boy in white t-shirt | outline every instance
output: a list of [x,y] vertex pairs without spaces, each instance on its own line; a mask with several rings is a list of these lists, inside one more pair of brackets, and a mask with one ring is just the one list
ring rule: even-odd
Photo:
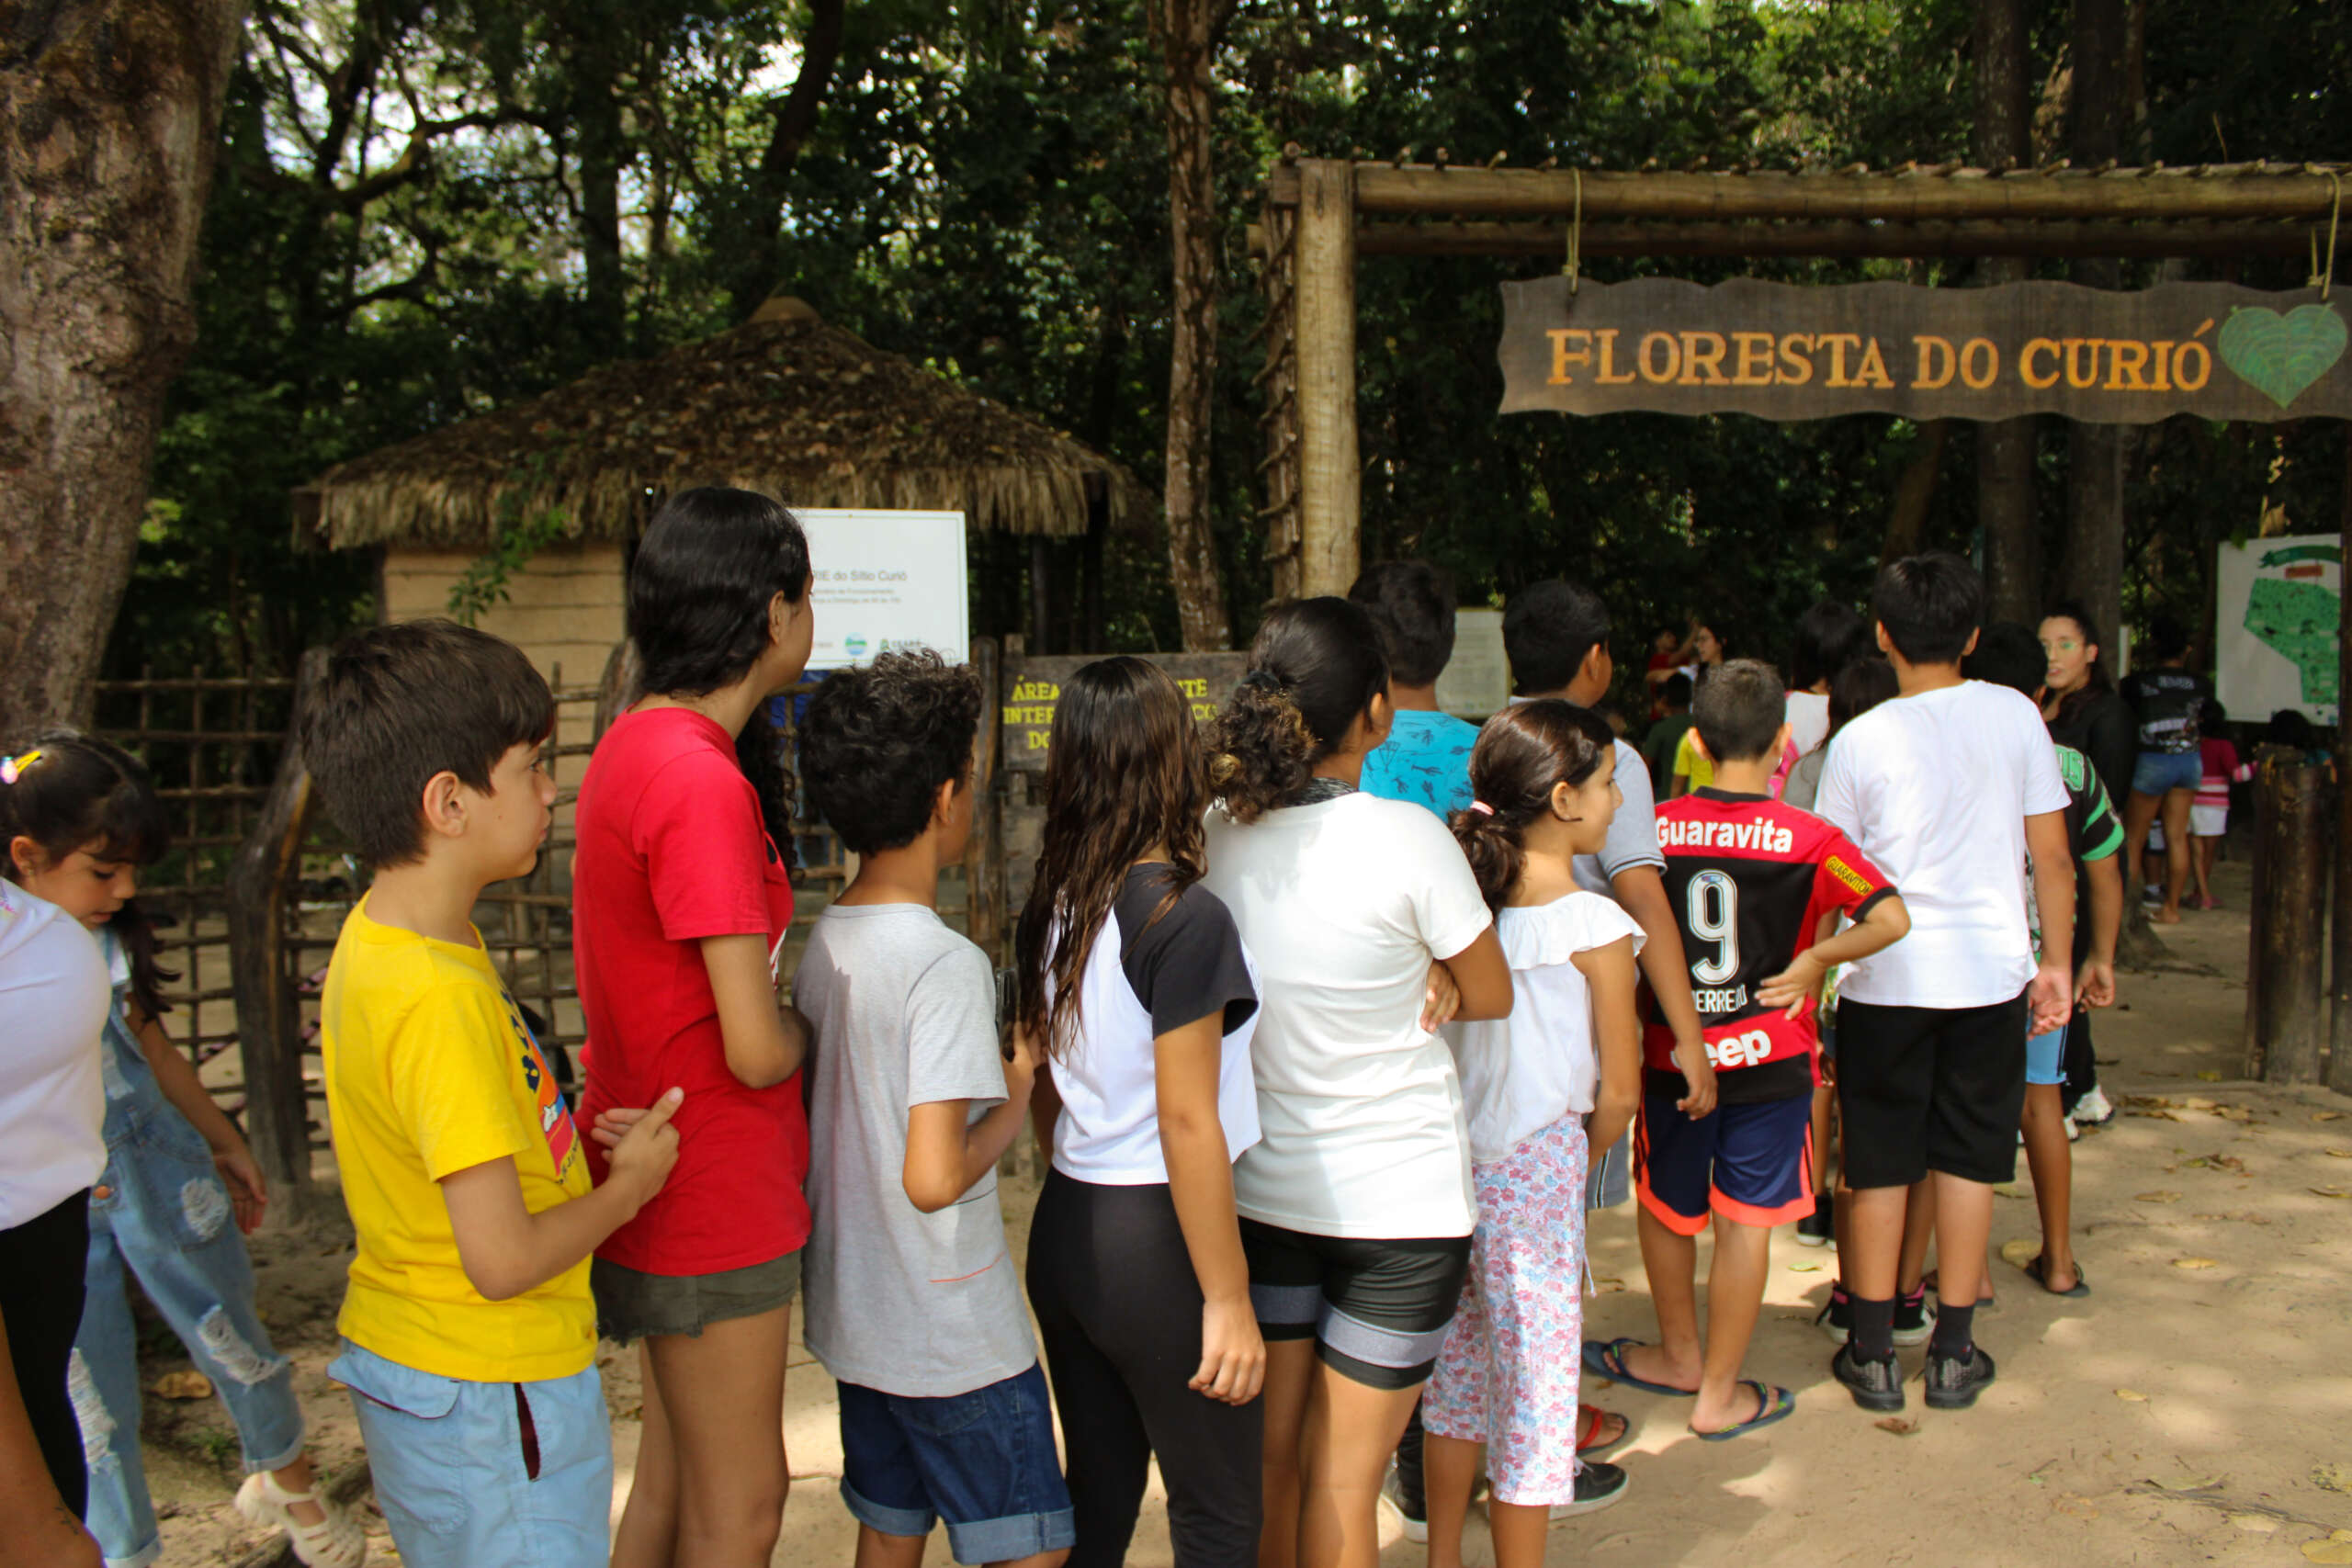
[[[1840,1263],[1853,1308],[1853,1331],[1831,1368],[1864,1409],[1900,1410],[1905,1400],[1894,1349],[1896,1309],[1921,1315],[1921,1258],[1905,1255],[1905,1192],[1933,1205],[1941,1261],[1939,1314],[1928,1357],[1925,1396],[1931,1408],[1965,1408],[1995,1377],[1994,1362],[1972,1339],[1995,1185],[2013,1179],[2028,1034],[2063,1025],[2072,1010],[2071,951],[2074,894],[2064,814],[2069,800],[2038,709],[2017,692],[1962,678],[1960,661],[1975,642],[1985,598],[1981,579],[1958,557],[1934,552],[1887,564],[1872,591],[1876,637],[1896,671],[1900,695],[1855,718],[1840,735],[1826,766],[1815,807],[1901,888],[1913,923],[1906,940],[1850,967],[1840,986],[1838,1087],[1845,1130],[1845,1172],[1854,1198],[1849,1249]],[[2016,871],[2030,850],[2049,961],[2035,964]]]

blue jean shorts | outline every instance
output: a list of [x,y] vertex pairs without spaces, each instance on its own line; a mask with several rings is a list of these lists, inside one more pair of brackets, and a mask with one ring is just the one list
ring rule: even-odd
[[954,1560],[966,1564],[998,1562],[1069,1548],[1075,1541],[1074,1517],[1055,1444],[1046,1383],[1040,1365],[963,1394],[932,1398],[893,1395],[846,1382],[838,1385],[844,1465],[841,1496],[859,1523],[885,1535],[921,1538],[944,1518]]
[[2028,1041],[2025,1081],[2030,1085],[2056,1086],[2066,1081],[2063,1065],[2067,1030],[2063,1026],[2031,1037]]
[[2159,797],[2172,790],[2194,790],[2199,786],[2202,773],[2202,763],[2199,752],[2176,753],[2143,751],[2138,755],[2132,781],[2132,792]]
[[610,1421],[595,1367],[564,1378],[522,1382],[481,1382],[438,1376],[390,1361],[346,1340],[326,1373],[350,1389],[379,1504],[405,1568],[602,1568],[608,1562],[613,1476]]

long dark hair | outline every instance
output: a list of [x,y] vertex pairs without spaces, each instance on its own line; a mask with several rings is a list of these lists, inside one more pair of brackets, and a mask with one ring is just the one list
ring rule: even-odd
[[[741,680],[768,647],[768,606],[777,593],[795,605],[805,604],[812,580],[808,540],[796,514],[783,502],[752,491],[700,486],[676,493],[663,502],[636,549],[629,570],[626,621],[640,661],[639,691],[654,695],[697,697]],[[759,796],[766,829],[789,866],[796,860],[791,818],[795,787],[780,738],[763,703],[735,739],[738,761]]]
[[1592,711],[1557,698],[1519,703],[1487,718],[1474,747],[1468,769],[1477,807],[1453,812],[1449,821],[1490,908],[1500,908],[1517,884],[1526,863],[1523,837],[1526,827],[1548,810],[1555,785],[1582,786],[1613,751],[1616,738],[1605,720]]
[[[21,874],[5,849],[19,836],[30,839],[51,863],[86,848],[98,859],[149,866],[168,852],[171,834],[165,809],[144,766],[117,745],[71,729],[56,729],[8,748],[5,754],[19,760],[16,782],[0,784],[0,874],[14,878]],[[160,997],[160,986],[180,977],[158,964],[153,919],[133,898],[109,919],[130,960],[132,996],[142,1011],[155,1018],[169,1010]]]
[[1252,645],[1249,671],[1216,718],[1211,741],[1210,784],[1229,817],[1245,824],[1284,804],[1310,780],[1315,764],[1341,746],[1352,724],[1388,686],[1389,670],[1375,624],[1361,604],[1326,595],[1279,607],[1266,617]]
[[2061,695],[2052,722],[2064,723],[2074,717],[2082,708],[2115,689],[2109,664],[2109,644],[2086,605],[2079,600],[2064,599],[2050,606],[2042,619],[2060,618],[2074,621],[2085,642],[2098,649],[2097,656],[2086,668],[2085,684],[2079,689]]
[[1017,1021],[1047,1053],[1059,1060],[1069,1049],[1081,1019],[1081,976],[1133,863],[1155,845],[1164,845],[1170,857],[1162,898],[1150,918],[1156,922],[1204,872],[1202,818],[1208,794],[1204,751],[1186,698],[1167,672],[1140,658],[1117,656],[1087,663],[1062,683],[1051,731],[1042,855],[1016,935]]
[[1899,694],[1899,682],[1890,660],[1881,655],[1873,654],[1850,660],[1832,680],[1828,701],[1829,729],[1824,739],[1824,746],[1858,716]]

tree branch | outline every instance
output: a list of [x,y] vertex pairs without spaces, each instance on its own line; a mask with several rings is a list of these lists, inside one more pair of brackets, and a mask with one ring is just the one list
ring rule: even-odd
[[[813,128],[829,87],[842,39],[845,0],[812,0],[810,27],[803,46],[803,62],[793,85],[785,96],[770,105],[775,125],[759,166],[760,188],[766,206],[775,207],[781,202],[783,184]],[[780,228],[780,211],[774,221]]]

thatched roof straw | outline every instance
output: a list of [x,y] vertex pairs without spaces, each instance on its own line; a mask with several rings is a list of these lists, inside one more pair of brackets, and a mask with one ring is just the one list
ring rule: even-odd
[[755,321],[647,361],[608,364],[567,387],[340,464],[296,496],[298,518],[333,547],[396,544],[481,548],[503,523],[560,510],[565,538],[625,539],[663,494],[699,484],[730,484],[775,493],[800,506],[963,511],[974,525],[1023,534],[1078,535],[1087,530],[1091,498],[1101,501],[1111,526],[1148,527],[1159,504],[1125,467],[1040,423],[817,320],[806,307],[775,300]]

